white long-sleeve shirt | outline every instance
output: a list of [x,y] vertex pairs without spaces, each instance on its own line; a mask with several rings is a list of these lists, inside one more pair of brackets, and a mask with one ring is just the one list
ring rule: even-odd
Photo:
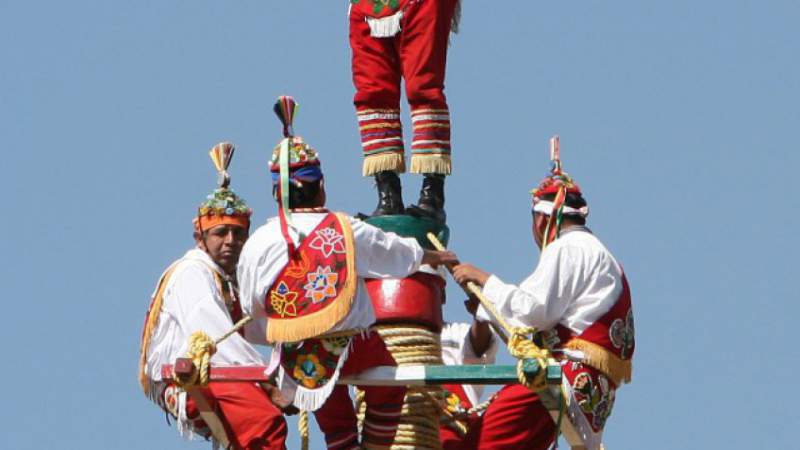
[[[149,377],[156,382],[161,380],[161,367],[165,364],[173,364],[176,358],[185,356],[190,336],[194,331],[202,331],[215,339],[227,332],[233,327],[233,323],[212,271],[222,274],[224,273],[203,250],[191,249],[176,263],[163,291],[163,302],[157,326],[153,333],[147,353],[146,372]],[[236,332],[218,345],[216,353],[211,357],[211,363],[216,366],[245,365],[265,365],[265,360],[253,346]],[[256,340],[263,335],[263,324],[251,322],[245,329],[246,335]]]
[[[465,323],[445,323],[441,333],[442,358],[444,363],[449,365],[481,364],[483,365],[494,364],[498,347],[497,338],[492,334],[489,348],[481,355],[477,355],[472,346],[470,335],[471,324]],[[469,401],[473,406],[478,405],[484,388],[482,385],[462,385]]]
[[[403,278],[419,270],[424,252],[415,239],[401,237],[393,233],[388,233],[356,219],[350,218],[354,238],[355,254],[355,266],[358,278],[356,297],[349,314],[330,330],[335,331],[365,329],[374,323],[375,317],[373,307],[362,278]],[[269,289],[288,262],[287,245],[281,232],[279,218],[275,217],[257,229],[245,244],[238,265],[238,277],[243,311],[257,318],[265,318],[264,300]],[[295,226],[306,235],[310,234],[324,218],[327,213],[294,213],[291,218]],[[300,244],[295,230],[289,229],[290,236],[296,245]]]
[[[513,326],[529,326],[548,331],[559,323],[579,335],[608,311],[615,304],[623,288],[622,269],[613,256],[599,240],[584,227],[574,227],[564,231],[558,239],[546,247],[534,272],[518,286],[505,283],[495,275],[491,275],[483,288],[483,292],[507,321]],[[491,320],[488,312],[481,306],[476,317],[482,320]]]

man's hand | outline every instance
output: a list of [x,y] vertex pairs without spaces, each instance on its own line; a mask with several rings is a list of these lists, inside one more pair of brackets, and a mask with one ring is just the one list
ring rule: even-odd
[[282,396],[280,390],[275,386],[269,383],[259,383],[268,395],[272,403],[286,415],[290,416],[298,413],[299,411],[291,402]]
[[425,250],[422,260],[422,264],[426,264],[436,268],[440,265],[455,265],[459,263],[458,259],[455,253],[448,251],[439,251]]
[[464,302],[465,307],[468,312],[474,317],[477,312],[478,306],[480,305],[480,301],[476,296],[471,294]]
[[453,276],[459,284],[465,284],[470,281],[475,283],[481,287],[483,287],[490,275],[489,273],[485,272],[470,264],[458,264],[453,271]]

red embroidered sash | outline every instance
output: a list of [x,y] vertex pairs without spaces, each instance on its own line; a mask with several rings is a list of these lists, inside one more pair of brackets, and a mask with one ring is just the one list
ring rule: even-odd
[[617,301],[610,310],[579,335],[560,324],[556,326],[557,337],[549,335],[544,338],[552,348],[564,348],[582,351],[585,355],[584,362],[605,374],[617,385],[631,381],[632,369],[631,362],[635,347],[635,332],[631,298],[628,282],[623,274],[622,279],[623,288]]
[[322,221],[306,238],[292,255],[290,260],[280,273],[267,293],[264,302],[268,320],[266,338],[268,342],[296,342],[325,334],[349,313],[355,296],[357,277],[355,269],[355,249],[349,221],[346,215],[329,213]]

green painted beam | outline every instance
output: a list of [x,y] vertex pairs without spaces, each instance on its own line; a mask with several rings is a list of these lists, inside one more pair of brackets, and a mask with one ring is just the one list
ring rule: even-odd
[[447,246],[450,231],[446,224],[439,223],[431,219],[419,217],[414,217],[406,215],[390,215],[388,216],[379,216],[367,218],[365,222],[377,227],[388,232],[393,232],[404,237],[414,237],[422,247],[428,249],[433,250],[433,246],[427,238],[427,232],[433,232],[443,244]]
[[[499,385],[518,383],[516,365],[463,365],[459,366],[437,365],[396,367],[382,366],[367,370],[354,376],[341,378],[338,384],[375,385],[431,385],[454,384]],[[547,376],[548,384],[557,385],[561,383],[561,367],[556,362],[547,367]],[[536,376],[540,369],[537,363],[532,360],[524,368],[530,377]]]

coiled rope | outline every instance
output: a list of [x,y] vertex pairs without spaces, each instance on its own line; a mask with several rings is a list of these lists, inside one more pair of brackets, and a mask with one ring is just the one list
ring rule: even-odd
[[176,384],[183,389],[199,386],[207,386],[209,379],[210,358],[216,353],[217,347],[220,343],[238,331],[253,319],[252,317],[246,316],[238,322],[227,332],[216,340],[214,340],[205,333],[201,331],[197,331],[192,334],[189,339],[189,345],[186,357],[191,359],[196,369],[188,379],[182,379],[174,374],[173,378]]
[[[392,445],[387,448],[391,450],[442,450],[439,435],[439,417],[442,409],[443,393],[440,387],[409,387],[405,395]],[[421,326],[405,325],[382,325],[372,328],[381,338],[398,366],[438,364],[442,365],[440,335]],[[366,416],[366,407],[363,390],[356,390],[356,409],[358,416],[359,428],[362,433],[364,449],[387,447],[370,444],[369,427],[365,426]]]

